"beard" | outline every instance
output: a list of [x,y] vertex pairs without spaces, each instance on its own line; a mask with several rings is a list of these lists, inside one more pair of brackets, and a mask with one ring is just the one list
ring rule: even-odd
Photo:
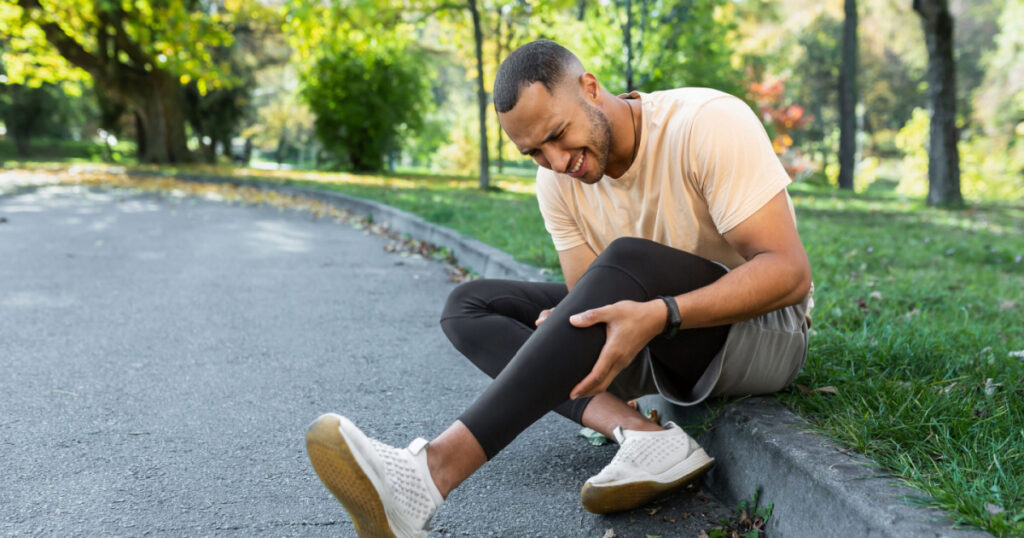
[[608,163],[611,143],[611,133],[610,124],[604,113],[595,106],[581,99],[581,103],[585,109],[590,129],[588,141],[597,165],[595,169],[600,175],[590,183],[600,180],[604,175]]

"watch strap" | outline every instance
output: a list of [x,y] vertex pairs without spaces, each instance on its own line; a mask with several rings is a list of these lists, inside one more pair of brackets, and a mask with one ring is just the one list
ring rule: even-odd
[[660,296],[660,297],[666,305],[668,313],[665,327],[661,335],[667,339],[673,338],[679,330],[682,320],[675,297],[671,296]]

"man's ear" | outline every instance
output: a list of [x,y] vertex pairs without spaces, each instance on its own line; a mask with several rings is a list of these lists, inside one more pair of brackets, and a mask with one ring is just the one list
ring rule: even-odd
[[582,95],[592,104],[599,105],[603,94],[600,84],[592,73],[587,72],[580,76],[579,82]]

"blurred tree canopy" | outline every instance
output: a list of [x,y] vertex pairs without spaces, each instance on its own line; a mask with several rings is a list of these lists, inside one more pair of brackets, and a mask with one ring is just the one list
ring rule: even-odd
[[217,53],[217,49],[230,46],[234,40],[232,32],[249,20],[266,16],[262,4],[232,0],[221,2],[188,1],[178,2],[91,0],[4,0],[0,7],[0,39],[4,44],[3,61],[9,83],[34,85],[65,80],[90,80],[109,101],[124,106],[134,114],[140,162],[187,162],[192,160],[185,133],[186,109],[185,86],[191,84],[194,92],[203,97],[211,91],[235,87],[243,81],[228,60]]
[[[17,153],[27,154],[31,136],[94,140],[133,139],[141,162],[215,161],[240,146],[238,134],[276,165],[304,163],[360,170],[405,169],[475,173],[486,188],[491,168],[529,171],[531,166],[504,136],[489,101],[496,68],[512,49],[537,38],[553,39],[571,48],[612,94],[690,86],[711,86],[744,98],[761,116],[783,163],[796,178],[836,184],[839,173],[839,88],[845,3],[857,15],[855,90],[850,108],[856,134],[844,146],[853,155],[854,189],[863,190],[881,177],[899,183],[899,191],[918,196],[927,185],[929,130],[920,126],[935,115],[927,100],[929,56],[920,18],[909,0],[421,0],[189,0],[174,3],[141,0],[0,0],[0,120]],[[1024,59],[1024,0],[949,0],[955,67],[954,115],[956,143],[943,146],[963,155],[964,188],[972,196],[1024,196]]]

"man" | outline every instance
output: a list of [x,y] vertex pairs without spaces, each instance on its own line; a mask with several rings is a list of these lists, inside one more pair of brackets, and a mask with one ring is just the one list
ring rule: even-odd
[[446,494],[551,409],[616,439],[622,446],[607,467],[586,482],[581,493],[585,508],[601,514],[632,508],[693,481],[715,463],[680,427],[670,423],[667,430],[649,421],[623,401],[656,391],[677,404],[692,405],[710,396],[775,392],[793,380],[806,355],[810,270],[785,187],[790,181],[774,153],[763,127],[743,101],[714,90],[695,88],[617,97],[605,90],[572,53],[551,41],[535,41],[513,52],[501,65],[495,82],[494,99],[500,123],[519,149],[538,163],[537,190],[541,211],[558,253],[566,284],[480,280],[461,285],[452,292],[442,316],[442,327],[455,346],[495,380],[473,405],[433,442],[418,439],[405,449],[391,448],[367,437],[346,418],[328,413],[316,420],[307,432],[308,453],[319,476],[349,512],[361,536],[419,536]]

